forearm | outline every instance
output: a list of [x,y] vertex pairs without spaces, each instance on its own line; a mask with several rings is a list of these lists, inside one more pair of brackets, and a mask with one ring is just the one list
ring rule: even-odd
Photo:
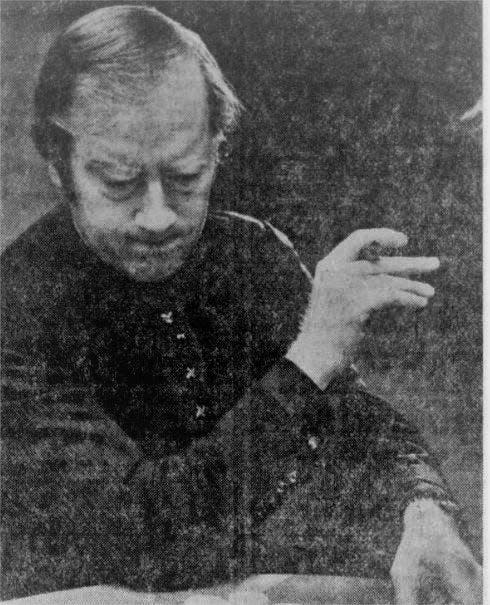
[[[46,552],[58,553],[50,558],[50,575],[66,574],[66,564],[59,563],[69,549],[79,554],[70,560],[75,566],[71,572],[75,577],[80,560],[90,561],[92,582],[118,581],[141,587],[175,588],[226,577],[247,569],[250,532],[278,506],[298,482],[306,482],[310,459],[320,458],[329,445],[338,459],[362,459],[374,450],[385,456],[379,445],[383,436],[391,437],[393,448],[386,454],[397,460],[401,473],[407,475],[407,496],[416,485],[408,472],[413,466],[397,457],[406,454],[415,434],[404,426],[396,428],[390,407],[372,400],[341,377],[323,391],[289,361],[281,360],[237,402],[208,435],[195,441],[184,452],[155,459],[144,456],[139,447],[103,411],[90,390],[77,387],[36,387],[23,380],[23,388],[4,402],[3,430],[8,433],[10,462],[4,457],[3,469],[10,477],[3,485],[10,500],[4,499],[5,520],[12,523],[7,549],[19,553],[25,552],[14,532],[36,542],[25,556],[38,558],[33,574],[46,567]],[[236,560],[236,570],[220,565],[219,561]],[[318,437],[319,448],[312,448],[312,435]],[[214,559],[202,555],[213,551]]]
[[[359,387],[357,377],[354,371],[350,369],[345,370],[342,364],[332,358],[330,374],[327,381],[315,381],[309,370],[315,367],[315,353],[302,358],[302,348],[294,343],[286,357],[300,369],[299,373],[303,374],[303,395],[310,403],[310,411],[319,410],[322,417],[316,421],[319,426],[335,425],[335,430],[329,431],[326,440],[333,440],[338,444],[337,451],[342,450],[344,458],[352,457],[354,452],[358,459],[364,456],[373,455],[380,457],[387,456],[395,461],[395,467],[401,476],[405,478],[405,486],[404,503],[422,498],[430,498],[436,501],[445,512],[452,515],[457,515],[458,507],[441,472],[438,462],[425,443],[418,430],[409,423],[386,402]],[[342,433],[350,433],[349,438],[342,437]]]
[[385,402],[356,386],[353,372],[347,371],[337,376],[323,392],[289,360],[282,359],[244,395],[209,435],[195,442],[183,453],[160,460],[157,473],[152,478],[154,495],[159,501],[155,522],[160,529],[173,527],[173,535],[186,535],[190,528],[213,518],[226,526],[232,525],[242,538],[249,525],[255,526],[275,510],[298,483],[305,484],[313,464],[325,458],[330,469],[371,459],[378,460],[398,476],[400,511],[412,500],[426,497],[438,500],[451,514],[457,508],[435,461],[416,429],[410,425]]
[[[61,586],[65,575],[80,575],[75,568],[86,560],[92,582],[118,581],[141,587],[149,585],[151,575],[159,587],[186,586],[196,581],[207,582],[216,572],[217,560],[197,561],[196,542],[212,542],[209,549],[224,560],[246,556],[243,549],[250,526],[279,504],[283,485],[294,484],[300,432],[300,411],[295,412],[296,400],[275,398],[277,391],[288,392],[286,372],[278,365],[252,387],[220,421],[212,432],[178,454],[150,459],[103,410],[92,390],[79,385],[47,385],[40,376],[31,380],[25,367],[20,377],[7,380],[3,401],[4,471],[4,521],[7,525],[6,552],[18,553],[11,559],[12,568],[25,566],[25,557],[30,559],[34,575],[58,577]],[[68,549],[77,555],[60,564]],[[21,543],[26,540],[31,545],[27,552]],[[190,564],[182,569],[182,561]]]
[[423,498],[434,499],[448,514],[457,515],[458,507],[452,495],[435,456],[425,442],[418,429],[406,420],[401,414],[397,412],[384,400],[371,394],[363,388],[352,386],[352,390],[358,391],[357,397],[366,411],[363,414],[364,433],[369,432],[367,454],[379,459],[385,458],[392,459],[394,471],[401,477],[404,492],[401,499],[402,510],[409,502]]
[[[158,471],[152,479],[153,491],[162,502],[182,501],[189,505],[167,507],[169,518],[176,527],[183,527],[213,516],[236,525],[244,522],[239,519],[248,518],[249,522],[257,523],[286,496],[287,487],[294,487],[299,459],[308,454],[308,444],[303,429],[303,419],[307,399],[302,391],[304,387],[298,379],[299,373],[287,361],[280,361],[271,368],[261,380],[257,381],[221,419],[209,434],[195,441],[184,452],[158,460]],[[194,511],[195,502],[199,503],[197,515]]]

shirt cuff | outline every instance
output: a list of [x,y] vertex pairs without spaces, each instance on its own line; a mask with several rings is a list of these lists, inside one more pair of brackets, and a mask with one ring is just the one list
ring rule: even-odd
[[260,386],[292,416],[302,413],[306,407],[310,407],[318,397],[320,397],[325,394],[315,383],[292,362],[285,358],[281,358],[260,381]]

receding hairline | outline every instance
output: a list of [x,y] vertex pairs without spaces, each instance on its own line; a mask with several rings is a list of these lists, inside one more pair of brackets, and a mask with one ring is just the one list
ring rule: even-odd
[[72,109],[84,80],[86,91],[90,91],[90,97],[103,103],[117,98],[126,100],[131,95],[131,105],[136,105],[147,96],[148,90],[154,87],[157,81],[161,81],[175,59],[193,60],[198,67],[206,88],[211,133],[225,135],[235,128],[242,106],[232,88],[223,75],[216,61],[198,35],[161,13],[155,8],[131,5],[115,5],[97,9],[83,16],[68,27],[54,43],[45,60],[36,90],[35,105],[36,114],[33,132],[38,149],[44,156],[50,144],[49,124],[61,126]]
[[[128,98],[123,93],[117,98],[110,98],[92,93],[97,89],[97,79],[81,82],[75,91],[73,101],[66,115],[56,120],[56,124],[73,136],[105,132],[120,123],[119,119],[126,113],[140,112],[142,116],[147,115],[150,121],[153,119],[154,111],[165,105],[165,97],[168,89],[168,102],[178,111],[191,95],[196,91],[200,96],[195,98],[195,103],[189,107],[189,119],[198,112],[208,124],[210,138],[220,133],[213,133],[210,122],[210,110],[209,93],[204,76],[196,59],[191,55],[182,55],[174,58],[161,70],[159,79],[152,78],[147,84],[142,94]],[[179,96],[185,96],[188,90],[187,98],[180,101]],[[184,113],[181,121],[185,122],[186,113]],[[202,104],[202,109],[193,110]],[[176,94],[174,88],[178,88]]]

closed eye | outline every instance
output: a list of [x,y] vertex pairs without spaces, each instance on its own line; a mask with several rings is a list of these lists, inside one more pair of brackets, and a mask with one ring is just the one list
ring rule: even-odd
[[173,188],[177,193],[190,194],[197,190],[200,185],[201,179],[203,172],[199,171],[200,172],[186,173],[173,173],[168,175],[165,179],[169,187]]
[[201,175],[200,171],[196,173],[184,174],[175,174],[171,177],[173,181],[179,184],[186,185],[192,184],[195,180],[196,181]]
[[138,175],[129,179],[116,179],[104,178],[103,180],[105,188],[109,197],[114,199],[121,200],[129,198],[132,195],[143,185],[143,180],[142,175]]
[[104,179],[105,184],[110,187],[116,188],[117,189],[121,189],[126,187],[130,187],[138,183],[141,177],[137,176],[136,177],[129,179],[118,180],[108,179]]

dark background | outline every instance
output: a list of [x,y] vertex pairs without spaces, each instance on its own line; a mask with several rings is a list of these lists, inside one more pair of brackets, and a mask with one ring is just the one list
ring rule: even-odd
[[[201,34],[248,109],[228,159],[219,172],[212,203],[267,219],[288,233],[311,268],[336,243],[358,227],[387,226],[406,232],[410,239],[409,254],[441,256],[444,265],[432,279],[438,295],[423,313],[388,311],[376,315],[370,323],[359,361],[369,386],[414,419],[439,457],[469,522],[472,545],[478,554],[481,542],[481,120],[462,122],[458,119],[481,95],[481,4],[477,2],[424,2],[148,2]],[[43,56],[55,34],[80,15],[109,2],[2,1],[2,247],[56,202],[56,195],[29,139],[34,81]]]

